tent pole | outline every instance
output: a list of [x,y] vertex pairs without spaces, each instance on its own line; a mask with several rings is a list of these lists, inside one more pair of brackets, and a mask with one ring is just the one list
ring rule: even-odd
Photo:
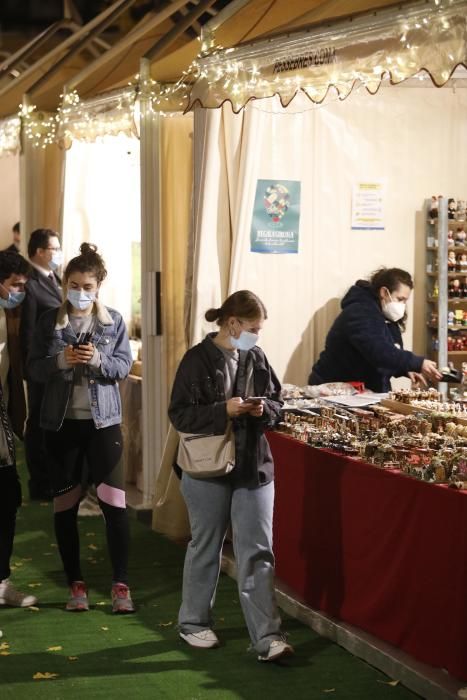
[[67,20],[61,20],[54,23],[19,49],[13,54],[7,57],[0,66],[0,75],[6,72],[9,73],[20,63],[27,60],[30,56],[48,41],[48,39],[61,29],[65,29],[73,33],[75,25]]
[[171,46],[178,37],[182,34],[208,9],[214,4],[215,0],[201,0],[199,4],[196,6],[187,14],[168,32],[149,49],[143,57],[152,61],[165,53],[169,46]]
[[147,87],[150,76],[150,61],[141,58],[140,68],[141,84],[140,105],[140,157],[141,179],[141,245],[142,321],[142,341],[143,363],[142,389],[143,481],[143,503],[150,503],[154,494],[155,479],[160,463],[167,430],[166,403],[166,382],[163,357],[161,315],[161,241],[160,218],[160,115],[152,110],[150,91]]
[[144,37],[147,33],[161,24],[173,14],[186,4],[186,0],[173,0],[169,5],[150,17],[150,13],[143,17],[138,24],[104,54],[91,63],[86,66],[66,83],[66,87],[68,91],[76,89],[78,85],[88,78],[100,68],[117,56],[121,54]]
[[118,0],[106,10],[105,10],[92,20],[82,27],[74,31],[74,33],[62,42],[40,58],[12,81],[4,87],[0,89],[0,96],[9,91],[11,87],[19,85],[33,74],[40,68],[50,65],[70,47],[84,36],[86,36],[112,12],[114,11],[116,6],[129,1],[127,0]]
[[74,43],[60,59],[55,62],[28,90],[28,94],[32,95],[58,71],[70,58],[79,53],[89,44],[95,39],[124,12],[134,4],[136,0],[122,0],[111,5],[111,12],[107,13],[89,32]]

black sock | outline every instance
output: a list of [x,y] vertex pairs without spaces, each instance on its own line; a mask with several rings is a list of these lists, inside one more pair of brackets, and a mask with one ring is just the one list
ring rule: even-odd
[[128,584],[128,573],[127,568],[128,564],[129,534],[128,514],[126,509],[112,506],[99,499],[99,504],[103,513],[106,525],[106,529],[108,548],[113,570],[113,581]]
[[67,580],[70,585],[74,581],[83,580],[80,563],[80,548],[79,535],[77,523],[77,516],[79,504],[78,503],[70,509],[60,512],[54,513],[54,523],[57,542]]

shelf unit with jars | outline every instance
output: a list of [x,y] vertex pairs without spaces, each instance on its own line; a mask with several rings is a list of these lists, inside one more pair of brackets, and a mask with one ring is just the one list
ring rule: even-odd
[[427,356],[437,362],[439,368],[452,367],[458,370],[467,369],[467,311],[467,215],[465,201],[432,196],[425,204],[426,223],[427,320]]

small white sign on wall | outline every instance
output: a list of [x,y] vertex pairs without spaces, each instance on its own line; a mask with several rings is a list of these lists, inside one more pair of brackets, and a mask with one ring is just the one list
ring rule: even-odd
[[385,230],[384,212],[385,206],[385,184],[381,181],[368,181],[366,182],[360,182],[354,185],[352,191],[352,219],[351,226],[352,230]]

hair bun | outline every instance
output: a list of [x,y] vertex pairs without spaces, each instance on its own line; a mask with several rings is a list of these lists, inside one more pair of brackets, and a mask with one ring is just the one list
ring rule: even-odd
[[205,315],[205,319],[209,322],[215,322],[219,317],[220,312],[220,308],[211,308],[206,311]]
[[91,243],[85,242],[83,242],[80,247],[80,251],[81,255],[87,256],[92,255],[96,255],[98,249],[96,245]]

